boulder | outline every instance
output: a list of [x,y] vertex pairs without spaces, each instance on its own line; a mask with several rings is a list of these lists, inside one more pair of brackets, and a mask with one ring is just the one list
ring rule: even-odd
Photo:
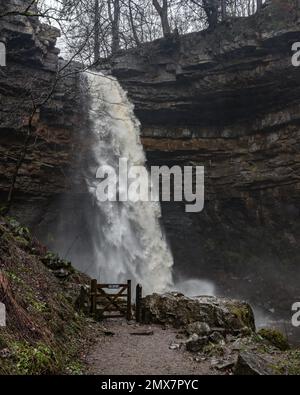
[[189,324],[186,328],[186,332],[190,335],[196,334],[200,336],[205,335],[206,335],[211,332],[211,328],[210,327],[207,323],[203,322],[196,322]]
[[263,328],[258,331],[258,335],[260,336],[272,345],[282,351],[290,350],[290,346],[287,338],[279,331],[275,329],[267,328]]
[[225,340],[223,336],[220,332],[214,331],[216,332],[214,332],[209,336],[209,340],[214,343],[218,343],[225,342]]
[[191,337],[186,343],[186,350],[192,352],[198,352],[202,351],[205,346],[209,343],[209,338],[206,336],[199,337],[199,336],[195,334],[191,336]]
[[254,314],[249,304],[239,301],[231,299],[204,296],[189,298],[180,293],[172,292],[161,295],[157,294],[146,296],[142,301],[142,316],[145,323],[151,323],[163,325],[170,325],[176,328],[184,328],[191,333],[195,328],[195,332],[201,335],[210,328],[214,328],[214,331],[220,329],[226,334],[237,334],[255,331]]
[[257,355],[247,352],[240,353],[235,367],[234,374],[237,375],[275,375],[274,371],[270,368],[269,363],[263,358]]

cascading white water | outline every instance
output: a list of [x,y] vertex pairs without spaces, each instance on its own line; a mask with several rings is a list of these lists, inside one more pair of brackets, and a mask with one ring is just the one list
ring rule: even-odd
[[97,168],[108,165],[118,170],[120,158],[128,158],[128,169],[132,166],[145,166],[145,156],[140,139],[140,125],[134,114],[133,107],[117,80],[112,77],[97,73],[87,72],[87,76],[90,102],[89,116],[94,143],[93,150],[93,170],[94,178],[87,177],[87,183],[95,203],[94,220],[97,229],[93,231],[96,266],[103,282],[124,282],[127,278],[131,278],[137,283],[143,284],[145,293],[162,292],[172,288],[173,284],[172,274],[173,258],[164,237],[159,221],[161,214],[159,203],[139,201],[135,203],[131,201],[121,202],[98,202],[96,191],[100,181],[95,178]]

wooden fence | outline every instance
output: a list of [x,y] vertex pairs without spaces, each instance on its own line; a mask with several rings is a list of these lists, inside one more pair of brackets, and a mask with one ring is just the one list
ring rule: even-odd
[[91,285],[91,313],[96,316],[96,315],[105,318],[113,318],[126,317],[128,321],[132,319],[131,289],[131,280],[128,280],[126,284],[98,284],[96,280],[92,280]]
[[[92,315],[103,318],[118,318],[125,317],[129,322],[132,318],[132,285],[131,280],[128,280],[126,284],[98,284],[96,280],[92,280],[91,284],[90,303]],[[135,318],[137,322],[142,322],[142,310],[141,306],[142,294],[142,286],[138,284],[136,288]]]

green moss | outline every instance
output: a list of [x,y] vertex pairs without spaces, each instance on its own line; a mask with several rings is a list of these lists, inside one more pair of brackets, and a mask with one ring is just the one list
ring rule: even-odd
[[258,335],[262,337],[264,339],[268,341],[275,347],[283,351],[291,349],[287,339],[280,331],[273,329],[268,328],[264,328],[259,331],[258,330]]
[[24,238],[28,240],[32,239],[31,238],[30,232],[28,228],[24,226],[21,225],[18,221],[11,217],[5,217],[7,223],[10,228],[15,236],[19,236]]
[[79,375],[83,374],[84,368],[78,357],[78,343],[74,340],[68,343],[68,347],[65,348],[63,343],[60,348],[51,343],[41,341],[33,343],[25,340],[15,339],[14,335],[8,331],[3,331],[0,335],[0,350],[7,349],[7,356],[0,358],[0,375],[49,375],[64,374]]
[[[0,243],[1,269],[12,291],[10,297],[15,308],[9,318],[9,326],[0,330],[0,375],[20,374],[26,375],[63,374],[81,374],[82,368],[78,360],[79,350],[85,337],[88,332],[86,328],[86,318],[76,312],[74,302],[76,296],[76,290],[65,285],[69,283],[74,284],[81,281],[86,281],[85,277],[75,271],[69,262],[59,258],[57,254],[49,253],[47,249],[30,235],[28,229],[22,226],[12,218],[7,218],[0,217]],[[76,279],[71,276],[65,276],[63,284],[54,277],[61,268],[68,275],[76,274]],[[46,265],[50,270],[45,269]]]
[[236,316],[240,323],[246,327],[247,328],[244,329],[249,328],[249,333],[245,333],[245,335],[250,335],[251,330],[255,330],[255,324],[253,315],[251,310],[250,307],[245,304],[243,306],[242,304],[238,306],[234,305],[230,310],[230,312]]
[[53,270],[66,269],[70,272],[74,272],[74,270],[72,267],[71,263],[63,259],[59,258],[60,257],[56,254],[51,252],[47,252],[47,253],[42,260],[45,265],[49,268]]
[[43,343],[32,345],[25,341],[13,341],[9,346],[12,351],[15,364],[15,374],[24,375],[34,375],[51,374],[55,374],[61,371],[61,356],[47,345]]
[[32,300],[31,305],[35,311],[39,313],[43,313],[48,311],[48,308],[47,303],[41,302],[37,300]]
[[207,355],[207,356],[214,357],[212,356],[219,357],[224,356],[225,352],[225,351],[224,347],[220,344],[209,343],[208,345],[204,346],[203,351],[203,353]]
[[16,273],[12,271],[7,271],[8,270],[4,271],[4,272],[11,281],[16,283],[18,284],[22,284],[23,281],[22,280]]
[[73,375],[82,375],[84,370],[84,368],[81,362],[75,361],[68,363],[66,370],[67,373]]
[[279,362],[273,364],[272,367],[278,374],[285,375],[300,375],[300,351],[298,350],[296,351],[291,351],[287,352],[281,356],[281,358]]
[[23,237],[21,236],[16,236],[15,239],[16,243],[21,247],[26,248],[30,246],[30,242]]

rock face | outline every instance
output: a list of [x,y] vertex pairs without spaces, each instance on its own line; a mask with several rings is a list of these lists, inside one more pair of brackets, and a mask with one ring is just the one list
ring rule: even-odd
[[[35,113],[33,119],[33,131],[25,159],[20,169],[16,185],[13,215],[23,217],[21,221],[32,225],[40,222],[44,215],[50,202],[57,200],[60,195],[70,189],[74,179],[74,174],[78,174],[76,167],[77,162],[74,158],[79,154],[79,131],[83,121],[81,97],[78,93],[79,78],[76,72],[77,65],[71,65],[58,75],[58,71],[67,64],[59,58],[59,51],[55,46],[60,33],[58,29],[41,24],[37,17],[11,16],[0,18],[0,41],[5,42],[7,55],[7,66],[0,69],[0,201],[5,203],[17,162],[23,152],[30,117],[34,110],[34,105],[40,107]],[[1,4],[0,14],[18,9],[24,11],[32,1],[15,0]],[[46,100],[47,96],[51,96],[50,100]],[[45,105],[39,105],[45,101]]]
[[259,13],[249,18],[230,19],[219,26],[214,33],[206,31],[154,42],[120,54],[114,58],[112,70],[122,83],[136,107],[136,113],[142,124],[143,142],[148,154],[148,165],[205,165],[205,209],[200,214],[186,214],[182,204],[173,202],[163,204],[163,220],[174,255],[176,271],[181,277],[200,277],[215,281],[222,293],[246,297],[251,293],[252,301],[266,309],[289,312],[291,301],[287,294],[296,294],[299,282],[300,234],[299,216],[300,210],[300,135],[299,131],[300,115],[299,99],[300,89],[300,68],[292,66],[292,44],[300,39],[299,12],[292,0],[274,0]]
[[[208,334],[220,330],[225,334],[231,333],[236,334],[241,333],[246,331],[250,332],[255,330],[254,316],[251,307],[246,303],[228,299],[202,296],[202,297],[188,298],[182,294],[176,293],[169,293],[162,295],[155,294],[145,297],[142,301],[142,314],[144,322],[157,324],[170,325],[176,328],[186,328],[188,332],[192,329],[190,324],[198,323],[194,333],[201,335]],[[206,333],[196,333],[200,327],[204,328],[204,322],[206,329]],[[202,325],[198,325],[201,321]]]
[[244,352],[239,355],[235,368],[234,373],[236,375],[245,376],[270,375],[274,375],[275,373],[270,367],[267,361],[263,358],[259,356],[252,353],[252,354],[248,352]]

